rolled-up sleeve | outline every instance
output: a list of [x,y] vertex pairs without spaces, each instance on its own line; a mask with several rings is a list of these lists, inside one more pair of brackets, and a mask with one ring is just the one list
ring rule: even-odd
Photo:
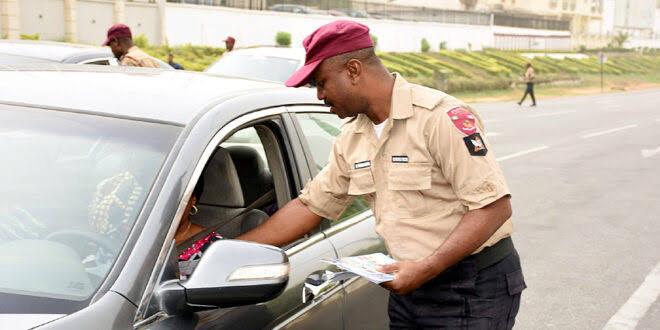
[[434,119],[431,123],[429,141],[429,148],[431,153],[458,199],[470,210],[482,208],[505,196],[510,196],[510,192],[501,169],[487,140],[477,116],[475,116],[474,132],[466,132],[456,125],[463,125],[460,119],[452,121],[451,115],[437,108]]
[[354,197],[348,195],[349,178],[348,173],[348,165],[341,151],[341,142],[345,136],[342,132],[335,142],[331,151],[328,164],[310,181],[306,185],[298,197],[312,212],[327,219],[336,220],[343,212],[352,201]]

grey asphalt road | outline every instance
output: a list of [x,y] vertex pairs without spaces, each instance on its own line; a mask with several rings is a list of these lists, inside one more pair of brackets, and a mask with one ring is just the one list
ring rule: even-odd
[[660,329],[660,240],[660,90],[643,91],[541,100],[537,108],[521,107],[514,103],[480,103],[472,105],[478,110],[485,122],[488,146],[500,161],[512,192],[514,213],[514,241],[520,253],[528,289],[524,291],[516,329]]

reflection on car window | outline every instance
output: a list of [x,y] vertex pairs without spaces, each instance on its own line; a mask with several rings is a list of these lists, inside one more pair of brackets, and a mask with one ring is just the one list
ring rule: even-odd
[[[334,141],[341,131],[341,127],[344,123],[338,116],[328,113],[299,113],[297,116],[305,138],[312,156],[317,172],[327,165]],[[334,224],[350,218],[369,209],[369,205],[363,197],[357,197],[354,201],[346,210]]]
[[255,55],[237,55],[227,54],[210,67],[208,68],[206,72],[231,76],[271,81],[282,82],[286,81],[298,67],[300,63],[300,60],[267,56]]
[[88,299],[96,290],[107,274],[136,219],[159,170],[180,130],[178,127],[120,119],[16,107],[0,106],[0,153],[13,156],[0,162],[0,246],[3,252],[0,256],[0,292],[77,301]]

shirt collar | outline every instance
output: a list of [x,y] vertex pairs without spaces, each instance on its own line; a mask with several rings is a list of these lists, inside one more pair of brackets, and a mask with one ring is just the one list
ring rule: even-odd
[[[400,120],[401,119],[406,119],[412,116],[413,114],[412,92],[410,84],[398,73],[393,73],[395,80],[391,96],[391,105],[389,118]],[[357,133],[362,133],[368,129],[372,129],[373,123],[365,114],[359,114],[357,119],[357,127],[355,131]]]

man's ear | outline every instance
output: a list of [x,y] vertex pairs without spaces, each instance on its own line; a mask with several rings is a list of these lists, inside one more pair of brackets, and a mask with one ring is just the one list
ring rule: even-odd
[[348,74],[352,84],[357,84],[357,83],[360,79],[363,72],[363,65],[360,60],[354,59],[352,59],[348,61],[346,65]]

